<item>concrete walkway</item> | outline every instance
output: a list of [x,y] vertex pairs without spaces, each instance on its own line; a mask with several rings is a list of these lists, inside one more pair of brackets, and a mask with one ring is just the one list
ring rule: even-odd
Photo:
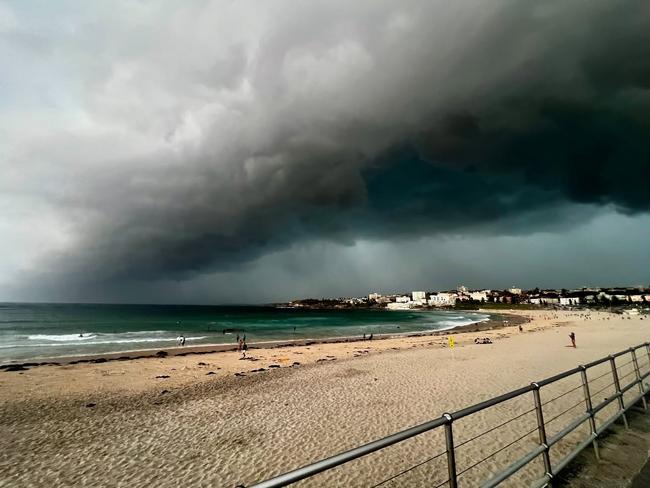
[[553,486],[567,488],[645,488],[650,487],[650,409],[646,412],[634,409],[627,413],[630,426],[630,430],[625,430],[622,424],[617,422],[599,441],[601,461],[597,463],[592,449],[586,449],[562,472]]

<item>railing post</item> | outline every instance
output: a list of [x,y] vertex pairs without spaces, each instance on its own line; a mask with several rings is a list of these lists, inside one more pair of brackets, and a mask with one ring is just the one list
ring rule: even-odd
[[449,488],[457,488],[457,475],[455,455],[452,424],[453,420],[451,415],[448,412],[442,415],[447,419],[447,423],[444,424],[445,429],[446,449],[449,478]]
[[647,404],[645,396],[645,388],[642,381],[641,376],[639,365],[635,349],[631,347],[631,353],[634,367],[638,384],[639,390],[641,394],[641,398],[644,410],[647,410]]
[[645,344],[646,348],[646,352],[648,357],[649,365],[649,369],[650,367],[650,342],[646,342]]
[[613,378],[616,391],[616,395],[618,399],[619,408],[622,413],[621,414],[626,429],[630,429],[628,423],[625,413],[625,407],[622,394],[614,356],[610,354],[609,359],[612,371]]
[[543,457],[544,467],[549,480],[551,480],[553,476],[552,468],[550,458],[550,449],[547,442],[547,438],[545,428],[542,405],[539,389],[541,389],[537,383],[532,383],[534,400],[538,426],[538,432],[540,445],[544,448],[542,455]]
[[586,410],[589,415],[590,426],[591,430],[592,443],[594,450],[595,455],[597,460],[600,460],[599,449],[597,441],[597,433],[595,419],[593,412],[593,408],[590,393],[586,368],[584,365],[580,365],[581,371],[581,376]]

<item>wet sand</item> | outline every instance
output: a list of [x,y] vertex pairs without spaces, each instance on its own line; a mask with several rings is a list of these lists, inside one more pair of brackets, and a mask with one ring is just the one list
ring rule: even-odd
[[[248,350],[253,359],[242,360],[237,351],[35,367],[24,371],[0,372],[0,486],[226,486],[246,485],[417,424],[603,356],[650,339],[650,321],[637,317],[629,319],[604,313],[592,313],[590,321],[568,312],[525,311],[517,314],[531,320],[521,334],[515,326],[481,332],[454,333],[457,347],[450,350],[446,336],[399,337],[375,341],[327,343]],[[303,484],[311,486],[369,486],[444,449],[441,432],[434,431],[323,474]],[[459,471],[535,425],[532,414],[462,448],[458,455]],[[457,439],[469,438],[528,405],[519,399],[455,425]],[[462,475],[462,486],[471,486],[534,445],[534,434]],[[444,455],[385,486],[419,486],[445,480]],[[531,466],[511,482],[513,487],[535,477]],[[569,331],[577,334],[578,349],[567,348]],[[474,345],[476,337],[491,337],[492,345]]]

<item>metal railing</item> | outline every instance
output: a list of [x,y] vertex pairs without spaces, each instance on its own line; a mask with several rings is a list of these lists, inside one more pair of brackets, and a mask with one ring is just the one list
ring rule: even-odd
[[[650,375],[650,342],[642,344],[567,371],[452,413],[445,413],[441,417],[300,468],[254,485],[250,488],[274,488],[288,485],[436,429],[444,428],[445,449],[372,485],[378,488],[428,463],[446,456],[446,473],[443,481],[428,479],[429,484],[435,487],[447,486],[457,488],[461,476],[526,438],[537,432],[537,441],[531,449],[510,464],[472,484],[487,488],[497,486],[541,457],[544,472],[536,474],[528,484],[535,487],[544,487],[585,448],[592,444],[596,458],[600,459],[598,437],[618,419],[622,419],[626,429],[629,425],[625,412],[641,400],[643,409],[647,410],[645,395],[648,387],[643,381]],[[511,423],[525,418],[534,412],[536,416],[533,429],[528,428],[513,440],[459,471],[456,458],[460,448]],[[523,400],[528,395],[532,395],[532,409],[525,406],[523,411],[455,445],[454,426],[460,420],[515,399]],[[573,445],[555,451],[568,436],[586,423],[587,436],[578,438]],[[570,378],[578,384],[546,400],[541,396]],[[581,404],[585,407],[576,416],[566,419],[566,415],[577,410]],[[608,395],[594,406],[594,400],[604,393]],[[571,396],[582,391],[577,403]],[[562,427],[555,427],[560,419],[565,419]],[[552,455],[560,454],[560,458],[554,462]],[[614,412],[606,412],[610,406],[614,408]],[[549,419],[544,416],[555,410]]]

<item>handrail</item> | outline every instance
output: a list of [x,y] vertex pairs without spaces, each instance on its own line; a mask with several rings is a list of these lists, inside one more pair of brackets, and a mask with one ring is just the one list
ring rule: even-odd
[[581,367],[577,367],[572,369],[545,379],[537,382],[536,383],[541,387],[545,386],[552,383],[568,377],[578,373],[581,371]]
[[453,420],[457,420],[482,410],[499,404],[505,401],[508,401],[533,390],[534,386],[530,385],[487,400],[466,408],[460,410],[454,413],[450,414]]
[[[250,488],[275,488],[285,486],[416,436],[445,425],[446,448],[449,477],[446,482],[451,487],[457,486],[457,476],[455,462],[455,451],[462,443],[454,447],[452,425],[455,421],[504,402],[532,392],[535,398],[535,407],[538,417],[540,440],[538,446],[512,463],[481,486],[495,486],[521,469],[543,453],[547,472],[537,482],[537,486],[542,486],[569,463],[580,452],[592,442],[598,458],[597,437],[614,422],[622,417],[627,427],[626,411],[643,398],[645,404],[645,388],[643,382],[650,375],[650,371],[641,374],[636,356],[636,350],[645,348],[650,363],[650,342],[646,342],[577,367],[523,387],[503,394],[451,413],[447,413],[438,418],[294,470],[254,485]],[[566,425],[558,432],[546,439],[545,428],[546,424],[575,408],[583,401],[566,410],[560,415],[545,421],[542,411],[544,406],[564,396],[566,392],[544,403],[540,402],[539,389],[581,372],[586,404],[585,411]],[[616,392],[595,406],[591,407],[591,400],[595,394],[589,394],[588,369],[610,361],[612,379]],[[550,465],[548,454],[549,450],[586,421],[591,421],[591,428],[588,437],[580,442],[572,451],[554,466]],[[618,368],[625,366],[633,362],[637,378],[622,389],[619,383]],[[597,427],[594,420],[597,413],[614,401],[618,401],[620,407],[614,415]],[[641,393],[629,402],[623,403],[623,395],[638,384]],[[626,354],[631,354],[633,358],[630,362],[617,366],[615,359]],[[496,428],[492,428],[474,437],[475,439]],[[506,448],[503,447],[490,456]]]

